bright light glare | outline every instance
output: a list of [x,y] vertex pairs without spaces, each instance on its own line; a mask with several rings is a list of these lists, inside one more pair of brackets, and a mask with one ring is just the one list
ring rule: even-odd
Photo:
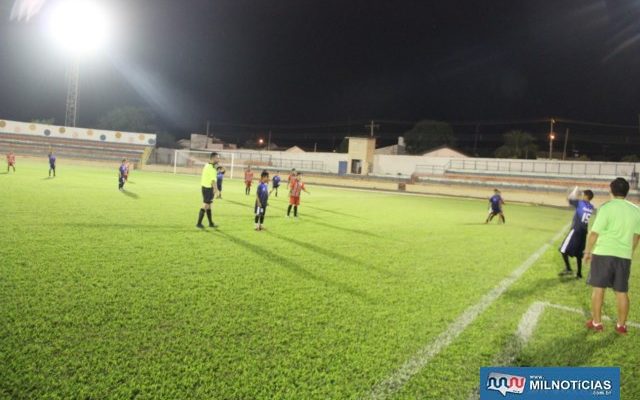
[[92,0],[61,0],[52,11],[49,22],[49,33],[53,40],[66,51],[73,55],[78,56],[90,54],[95,52],[105,46],[107,42],[109,31],[109,19],[105,10],[98,4]]

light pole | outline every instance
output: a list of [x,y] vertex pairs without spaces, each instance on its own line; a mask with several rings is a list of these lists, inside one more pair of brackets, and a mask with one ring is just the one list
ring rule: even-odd
[[109,19],[104,9],[94,0],[63,0],[58,2],[52,11],[48,23],[48,35],[64,52],[70,59],[67,71],[67,89],[65,125],[75,127],[77,123],[78,107],[79,75],[80,62],[82,58],[96,52],[106,44],[109,28]]
[[553,149],[553,140],[555,139],[554,128],[555,121],[552,117],[550,120],[549,145],[549,157],[550,161],[552,159]]

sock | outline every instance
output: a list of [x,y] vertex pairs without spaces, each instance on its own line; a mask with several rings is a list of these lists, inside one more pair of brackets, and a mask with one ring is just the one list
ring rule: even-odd
[[260,217],[259,215],[259,220],[261,221],[259,221],[261,225],[264,223],[264,215],[265,217],[264,213],[261,213]]
[[201,208],[199,212],[199,215],[197,224],[200,225],[202,224],[202,221],[204,217],[205,213],[205,209]]
[[569,258],[567,254],[562,254],[562,255],[565,265],[567,271],[571,271],[570,263],[569,262]]
[[501,214],[500,216],[500,220],[501,219],[503,223],[507,223],[506,222],[504,215]]
[[577,276],[581,276],[582,274],[582,258],[580,257],[578,257],[576,261],[577,261]]
[[289,205],[287,211],[287,216],[289,216],[292,208],[292,205]]
[[294,217],[297,217],[298,206],[294,206]]
[[207,217],[210,224],[213,224],[212,217],[212,211],[210,208],[206,210]]
[[254,220],[256,224],[257,227],[259,220],[259,215],[256,215],[254,219]]

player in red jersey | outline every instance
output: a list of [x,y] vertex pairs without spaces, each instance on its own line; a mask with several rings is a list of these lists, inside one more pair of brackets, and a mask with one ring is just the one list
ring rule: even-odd
[[245,188],[245,194],[248,195],[250,194],[250,191],[252,183],[253,177],[253,173],[250,166],[248,166],[244,173],[244,178],[246,187]]
[[288,185],[291,186],[292,182],[292,181],[296,179],[296,170],[297,169],[293,168],[290,173],[287,180]]
[[302,191],[311,194],[305,187],[302,177],[302,173],[298,173],[293,180],[290,180],[290,186],[289,184],[290,192],[290,203],[288,207],[287,214],[289,218],[292,207],[294,211],[294,218],[297,218],[297,213],[300,202],[300,196]]
[[6,157],[7,161],[7,173],[9,172],[10,168],[13,168],[13,172],[15,173],[15,156],[13,152],[9,152]]

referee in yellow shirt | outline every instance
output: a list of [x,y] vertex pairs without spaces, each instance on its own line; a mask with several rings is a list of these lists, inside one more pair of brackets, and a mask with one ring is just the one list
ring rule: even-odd
[[218,153],[214,152],[211,153],[209,162],[203,167],[201,179],[201,188],[203,200],[203,205],[199,212],[198,221],[196,227],[200,229],[204,229],[202,223],[205,213],[206,213],[209,223],[209,227],[213,228],[217,227],[212,218],[212,209],[211,209],[215,191],[217,175],[217,169],[219,161]]

